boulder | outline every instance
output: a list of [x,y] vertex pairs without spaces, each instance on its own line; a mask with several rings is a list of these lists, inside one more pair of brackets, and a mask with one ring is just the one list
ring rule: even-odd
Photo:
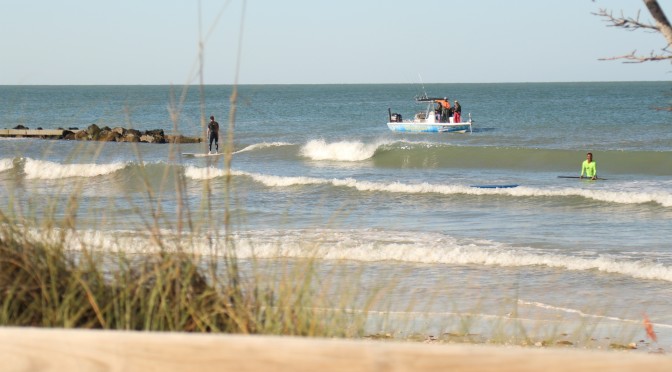
[[143,134],[138,130],[134,129],[127,129],[126,133],[130,133],[138,137],[139,137]]
[[138,131],[134,131],[134,132],[129,130],[123,137],[120,137],[119,142],[130,142],[134,143],[136,142],[140,142],[140,136],[136,133],[134,133]]
[[111,130],[107,130],[103,129],[104,130],[101,130],[96,139],[98,141],[112,142],[116,142],[120,136],[120,134]]
[[95,140],[98,136],[101,130],[96,124],[91,124],[86,130],[89,136],[89,139],[93,139]]
[[89,135],[87,131],[85,130],[81,130],[76,132],[75,133],[74,138],[77,140],[87,140],[89,139]]
[[66,140],[75,140],[75,133],[69,130],[64,130],[62,135],[61,138],[61,139]]
[[155,143],[165,143],[166,141],[164,132],[161,128],[156,130],[151,130],[147,131],[140,137],[140,141],[142,142]]
[[121,136],[124,136],[126,133],[126,129],[121,127],[116,127],[111,130],[116,133],[117,133]]
[[22,125],[18,125],[12,129],[19,130],[25,130],[29,129],[29,128]]

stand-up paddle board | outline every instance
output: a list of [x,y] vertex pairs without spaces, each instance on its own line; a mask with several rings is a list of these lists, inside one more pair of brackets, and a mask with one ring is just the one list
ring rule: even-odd
[[[558,178],[573,179],[581,179],[581,177],[577,176],[558,176]],[[584,176],[583,179],[590,180],[592,180],[591,177]],[[597,177],[596,180],[608,180],[605,178]]]
[[223,153],[182,153],[183,156],[190,157],[203,157],[218,156],[223,155]]
[[501,185],[471,185],[471,187],[478,188],[496,189],[499,188],[514,188],[520,186],[517,184],[503,184]]

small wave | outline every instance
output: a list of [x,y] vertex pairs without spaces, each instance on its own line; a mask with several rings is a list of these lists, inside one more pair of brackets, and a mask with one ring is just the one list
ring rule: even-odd
[[11,169],[14,168],[14,159],[10,159],[4,158],[6,159],[0,159],[0,172],[3,172]]
[[244,148],[233,153],[233,154],[237,154],[245,152],[257,150],[265,148],[274,147],[287,146],[291,146],[292,144],[291,143],[281,142],[275,142],[269,143],[263,142],[265,143],[261,143],[250,145]]
[[356,162],[372,158],[378,148],[386,143],[367,144],[357,141],[344,141],[331,143],[327,143],[321,139],[319,140],[311,140],[301,148],[301,155],[313,160],[328,160],[337,161]]
[[[366,181],[359,181],[353,178],[339,179],[329,179],[305,177],[277,176],[265,175],[232,170],[233,175],[249,177],[267,186],[276,187],[284,187],[298,185],[312,185],[331,184],[336,187],[349,187],[359,191],[416,194],[424,194],[433,193],[447,195],[465,194],[478,196],[483,195],[500,195],[518,197],[580,197],[605,202],[623,204],[633,204],[656,203],[666,207],[672,207],[672,194],[660,191],[615,191],[572,188],[549,189],[520,186],[515,188],[486,189],[456,184],[451,185],[423,183],[417,184],[406,184],[398,182],[389,183]],[[210,179],[225,176],[225,171],[215,168],[200,168],[191,166],[186,169],[186,177],[199,180]]]
[[[224,169],[213,167],[205,167],[187,166],[185,169],[185,177],[196,180],[208,180],[212,179],[226,176],[227,174],[226,170]],[[238,176],[247,175],[245,172],[231,170],[231,176]]]
[[27,179],[58,179],[74,177],[94,177],[114,173],[124,168],[128,165],[124,163],[98,164],[64,164],[53,162],[27,158],[24,165],[24,170]]
[[[579,257],[530,248],[514,247],[484,239],[459,239],[437,233],[423,233],[375,230],[369,229],[349,230],[315,229],[311,230],[272,230],[240,232],[230,236],[235,247],[237,257],[244,259],[253,258],[269,259],[284,258],[313,258],[325,260],[345,260],[365,262],[393,261],[408,263],[518,267],[538,266],[571,271],[596,271],[627,276],[640,279],[672,281],[672,268],[646,260],[630,260],[626,258],[600,256],[590,257]],[[85,247],[113,252],[138,253],[152,253],[160,251],[183,250],[205,255],[223,254],[226,240],[225,235],[190,239],[188,248],[183,245],[184,241],[169,231],[162,231],[163,240],[160,248],[146,232],[119,231],[115,232],[81,231],[68,237],[66,245],[69,249],[78,250]],[[45,240],[44,234],[35,230],[35,238]]]

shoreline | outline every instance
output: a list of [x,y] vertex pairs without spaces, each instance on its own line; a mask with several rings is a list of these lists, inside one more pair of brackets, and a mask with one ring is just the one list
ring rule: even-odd
[[244,335],[90,330],[0,327],[0,357],[3,361],[3,371],[68,370],[102,371],[113,370],[136,371],[158,370],[165,371],[185,371],[189,370],[210,371],[232,370],[239,371],[373,371],[420,371],[433,370],[486,371],[561,371],[574,370],[644,371],[651,372],[672,370],[672,359],[665,355],[636,353],[624,351],[602,351],[555,348],[528,348],[508,346],[461,344],[425,344],[410,342],[307,338],[283,336],[248,336]]

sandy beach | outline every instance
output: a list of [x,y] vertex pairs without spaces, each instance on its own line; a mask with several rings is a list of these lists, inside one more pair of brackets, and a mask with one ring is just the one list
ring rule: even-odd
[[356,340],[232,335],[215,335],[176,333],[159,333],[23,328],[1,328],[0,333],[0,355],[3,371],[231,371],[421,371],[434,370],[457,371],[641,371],[672,371],[672,359],[665,355],[626,351],[599,351],[553,348],[529,348],[459,344],[434,344]]

